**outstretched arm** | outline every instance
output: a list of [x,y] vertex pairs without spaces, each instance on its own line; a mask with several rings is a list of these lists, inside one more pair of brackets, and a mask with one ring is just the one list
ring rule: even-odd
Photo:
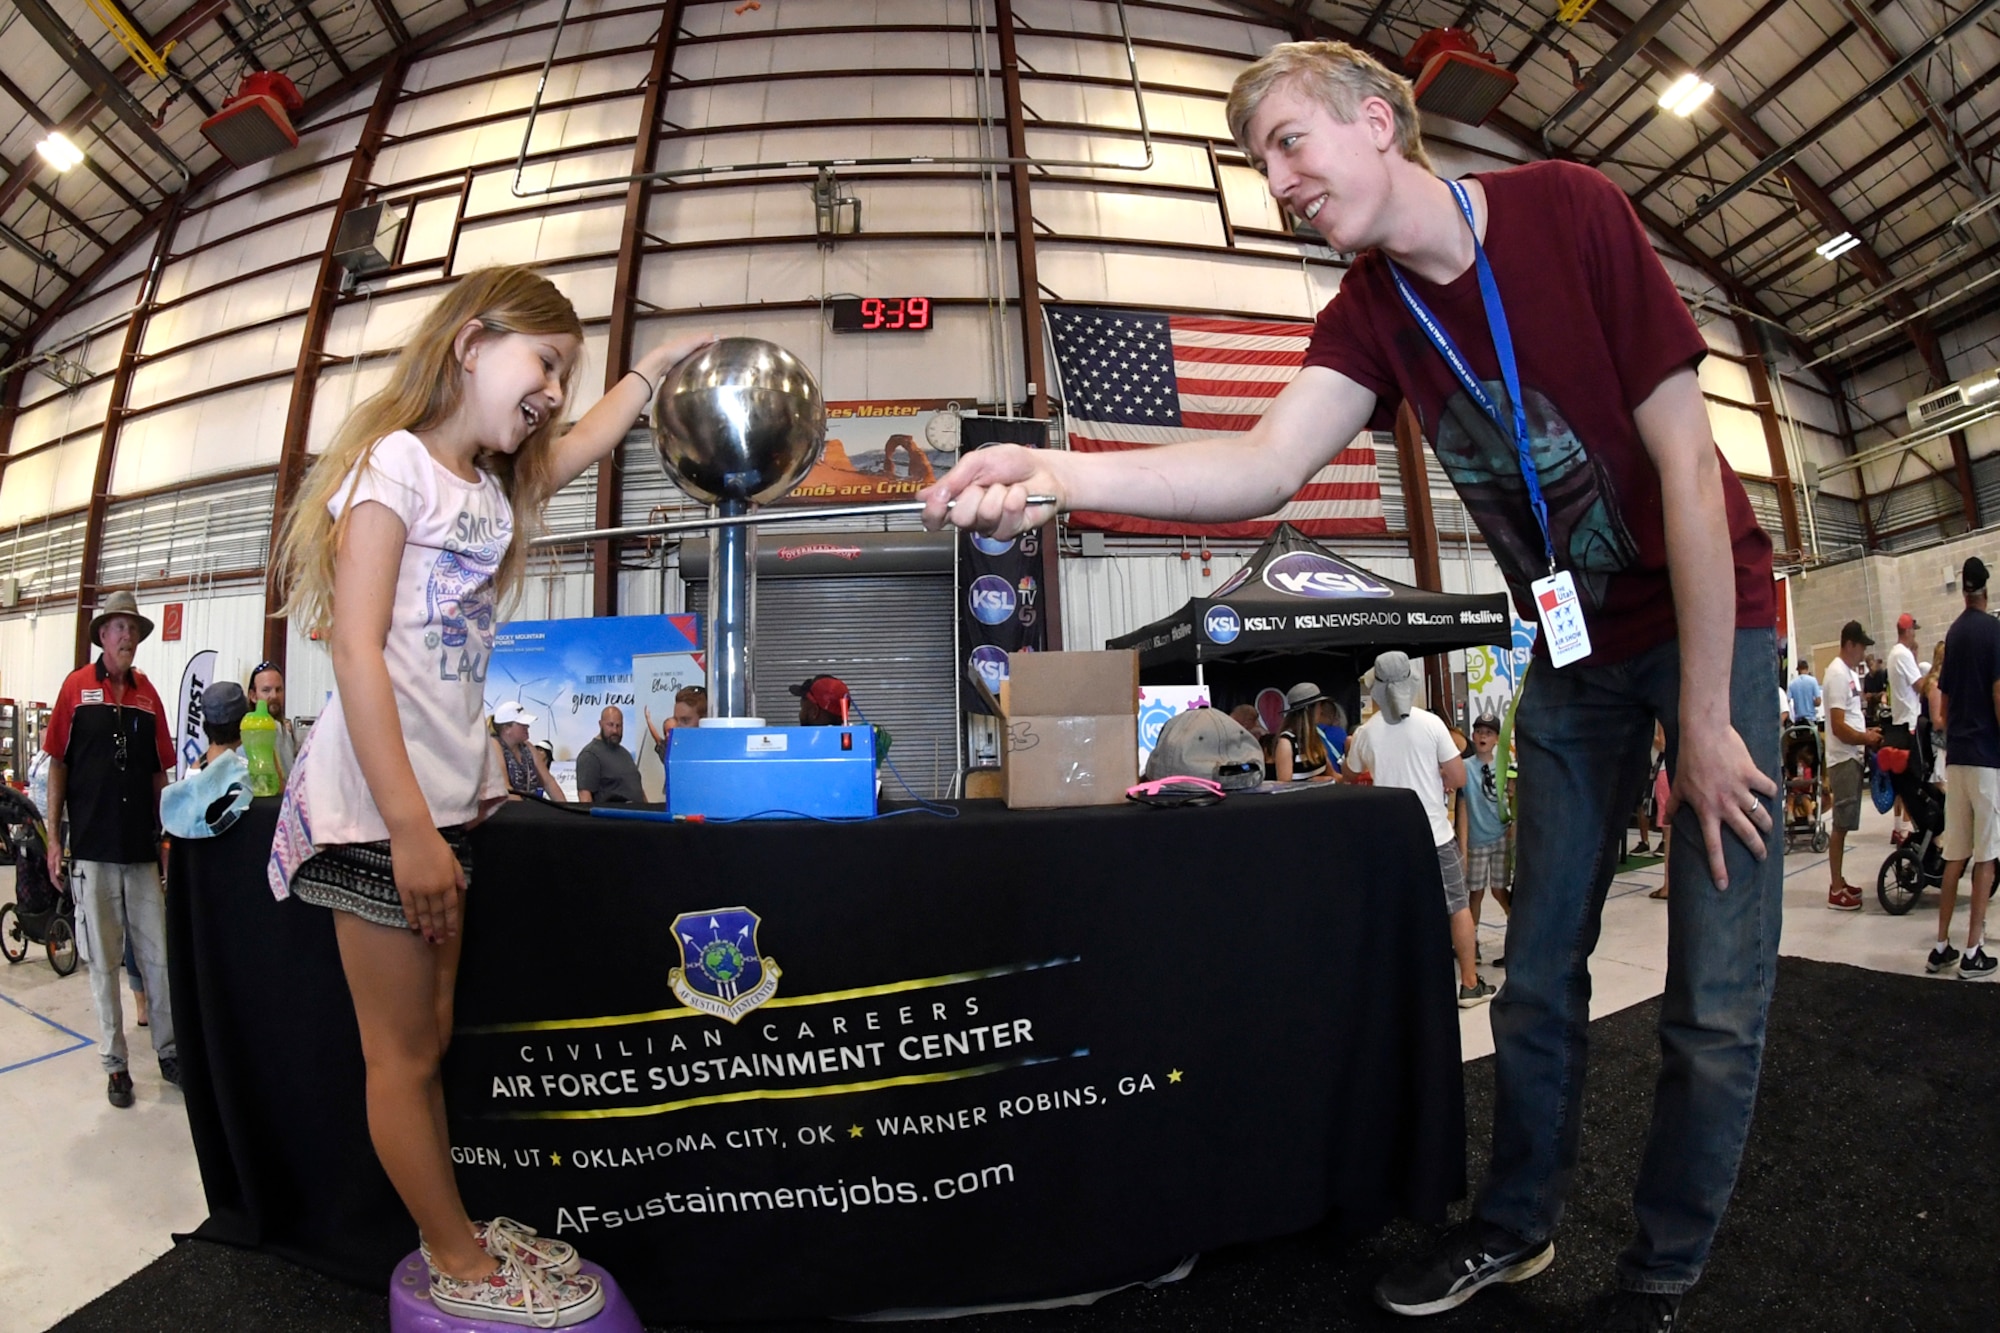
[[[995,446],[969,453],[945,477],[923,492],[925,525],[935,531],[948,523],[1005,538],[1049,522],[1057,512],[1084,509],[1195,523],[1243,520],[1276,511],[1365,427],[1376,406],[1376,394],[1346,376],[1321,366],[1303,368],[1248,433],[1110,453],[1088,453]],[[1056,504],[1028,506],[1029,495],[1054,495]]]
[[610,454],[624,438],[634,422],[650,403],[651,395],[669,369],[714,340],[714,334],[704,332],[668,340],[649,350],[634,363],[632,371],[615,383],[553,446],[554,476],[558,488],[579,475],[594,462]]

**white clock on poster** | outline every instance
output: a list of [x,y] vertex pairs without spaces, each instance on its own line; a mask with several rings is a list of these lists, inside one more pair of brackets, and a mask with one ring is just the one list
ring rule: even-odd
[[926,443],[929,448],[941,453],[955,453],[959,450],[961,425],[957,404],[953,403],[946,408],[935,413],[925,422],[924,431]]

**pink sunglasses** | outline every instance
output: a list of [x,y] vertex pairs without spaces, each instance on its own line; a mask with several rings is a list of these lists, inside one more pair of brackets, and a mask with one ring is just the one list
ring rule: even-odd
[[1189,775],[1175,775],[1138,784],[1125,790],[1127,798],[1141,803],[1167,805],[1208,804],[1219,802],[1225,795],[1224,788],[1218,782]]

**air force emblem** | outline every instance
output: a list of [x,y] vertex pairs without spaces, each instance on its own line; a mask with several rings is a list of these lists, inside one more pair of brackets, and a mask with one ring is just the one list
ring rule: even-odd
[[675,919],[672,929],[681,952],[682,966],[670,970],[670,986],[677,998],[691,1008],[734,1023],[774,996],[782,972],[773,959],[758,954],[757,933],[761,918],[745,907],[685,913]]

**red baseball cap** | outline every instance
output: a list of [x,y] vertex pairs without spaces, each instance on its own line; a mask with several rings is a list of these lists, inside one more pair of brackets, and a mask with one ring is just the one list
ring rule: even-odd
[[831,675],[817,675],[800,684],[788,687],[788,692],[809,701],[827,713],[836,716],[843,716],[843,707],[849,699],[849,690],[843,681]]
[[1899,632],[1903,630],[1913,630],[1921,628],[1912,614],[1906,612],[1900,615],[1897,622],[1897,628]]

